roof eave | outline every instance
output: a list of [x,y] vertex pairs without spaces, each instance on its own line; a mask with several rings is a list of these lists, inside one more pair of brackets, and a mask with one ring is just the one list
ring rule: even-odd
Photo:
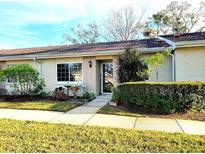
[[205,40],[196,40],[192,41],[184,41],[176,42],[176,48],[192,47],[196,47],[205,46]]
[[[14,55],[8,56],[0,57],[0,61],[18,60],[31,60],[35,58],[36,59],[45,59],[62,58],[79,57],[97,56],[116,55],[117,55],[121,52],[125,50],[123,49],[115,49],[111,50],[104,50],[92,52],[88,52],[72,53],[54,54],[45,54],[41,55],[33,54],[17,55],[13,56]],[[173,49],[170,47],[157,47],[153,48],[135,48],[141,53],[152,53],[165,51],[167,49]]]

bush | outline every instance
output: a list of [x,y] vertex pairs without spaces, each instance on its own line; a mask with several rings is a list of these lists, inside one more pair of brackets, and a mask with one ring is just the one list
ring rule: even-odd
[[192,109],[199,111],[205,108],[205,82],[149,82],[131,82],[129,83],[125,83],[118,85],[117,90],[114,91],[113,96],[114,101],[118,101],[127,105],[127,106],[131,106],[136,108],[139,109],[144,109],[148,111],[155,111],[165,113],[170,113]]
[[4,88],[0,88],[0,96],[4,96],[8,94],[8,91]]
[[120,96],[118,88],[113,88],[112,91],[112,101],[115,101],[116,103],[120,103],[120,97],[118,96]]
[[38,79],[34,84],[34,88],[32,92],[33,96],[34,95],[46,96],[47,94],[48,93],[44,92],[44,88],[46,85],[45,86],[45,81],[42,79]]
[[0,72],[0,80],[2,81],[6,80],[10,81],[11,85],[14,89],[14,91],[13,93],[17,95],[33,95],[33,92],[37,90],[38,93],[42,92],[45,85],[43,82],[43,80],[39,78],[39,74],[37,70],[36,70],[31,66],[27,64],[18,64],[20,65],[15,65],[1,71]]
[[54,100],[61,101],[63,101],[67,99],[67,96],[64,91],[65,91],[65,89],[61,87],[57,88],[54,90],[54,91],[52,96]]
[[117,72],[119,83],[129,82],[144,81],[148,79],[148,66],[145,62],[145,60],[143,60],[142,56],[137,50],[129,48],[126,48],[126,50],[118,55],[118,63]]
[[95,94],[91,92],[87,92],[87,91],[83,94],[83,98],[88,99],[95,98]]

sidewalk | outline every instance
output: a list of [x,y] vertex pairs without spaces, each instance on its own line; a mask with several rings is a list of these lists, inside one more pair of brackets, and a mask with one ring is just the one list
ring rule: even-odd
[[132,128],[138,130],[148,130],[163,131],[173,133],[177,132],[184,133],[192,134],[205,135],[205,122],[196,121],[188,120],[168,119],[156,118],[140,118],[124,116],[109,115],[103,114],[94,114],[96,113],[88,114],[77,114],[67,113],[48,111],[26,110],[4,109],[0,109],[0,118],[6,118],[20,120],[29,120],[45,122],[54,123],[61,123],[68,124],[83,125],[102,126],[118,128]]
[[102,107],[109,103],[109,102],[111,99],[112,95],[110,94],[103,94],[105,95],[96,96],[96,98],[90,102],[87,103],[81,106],[75,108],[65,113],[70,114],[93,114],[97,113],[98,110]]

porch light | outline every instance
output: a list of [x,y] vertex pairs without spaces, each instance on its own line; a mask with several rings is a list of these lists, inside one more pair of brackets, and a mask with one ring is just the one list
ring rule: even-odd
[[88,62],[89,64],[90,69],[92,66],[92,61],[91,60]]

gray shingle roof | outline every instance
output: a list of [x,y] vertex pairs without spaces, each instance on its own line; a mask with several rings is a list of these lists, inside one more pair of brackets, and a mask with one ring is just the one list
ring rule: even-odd
[[170,40],[175,41],[173,42],[188,41],[203,40],[205,40],[205,32],[197,32],[193,33],[187,33],[183,34],[167,35],[162,35],[160,36]]
[[110,50],[124,49],[124,48],[129,46],[129,47],[148,48],[165,47],[169,47],[170,45],[163,41],[156,38],[151,38],[153,39],[132,40],[128,41],[108,42],[92,44],[82,45],[72,45],[54,46],[42,47],[28,48],[12,49],[0,50],[0,57],[7,56],[26,55],[48,54],[56,54],[71,53],[90,52],[94,52]]

